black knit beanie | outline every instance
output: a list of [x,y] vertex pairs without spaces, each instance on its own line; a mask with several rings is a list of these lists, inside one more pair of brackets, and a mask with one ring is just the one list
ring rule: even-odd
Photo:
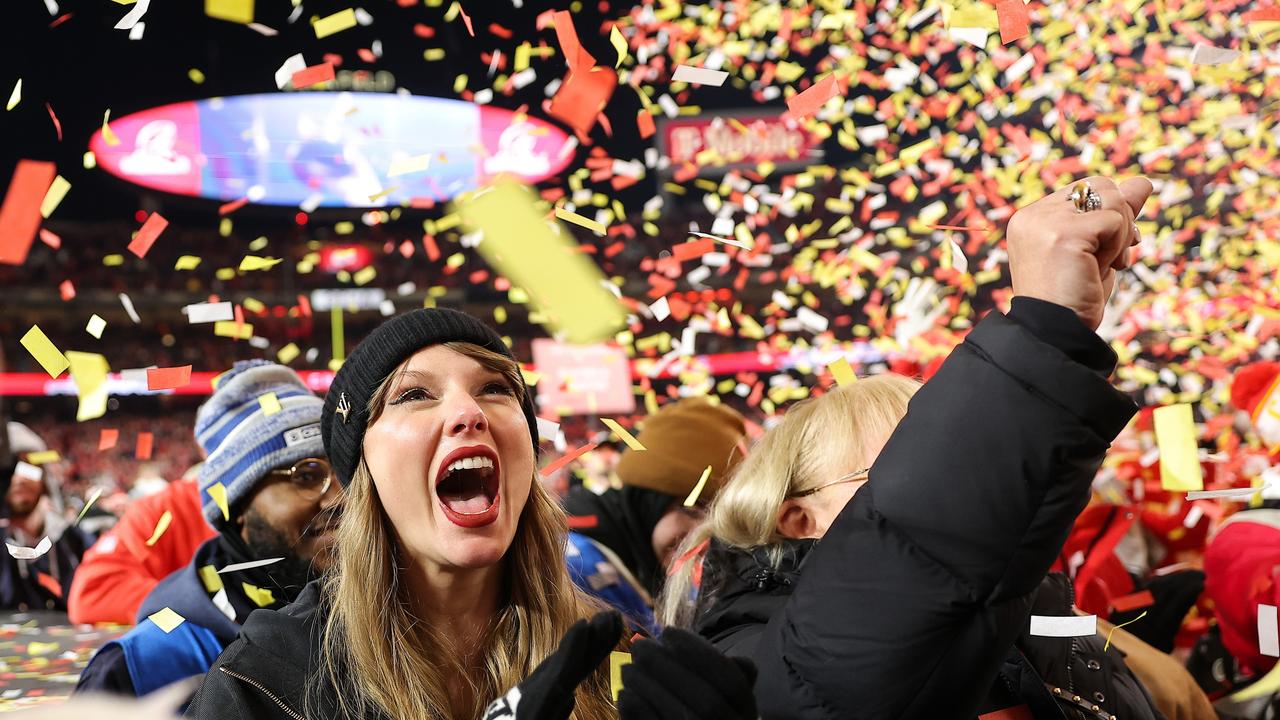
[[[450,309],[418,309],[392,318],[379,326],[357,345],[336,374],[325,399],[321,422],[323,440],[329,460],[344,488],[350,484],[361,455],[363,438],[369,421],[368,403],[379,384],[406,359],[423,348],[447,342],[465,342],[474,344],[513,359],[513,355],[495,331],[470,315]],[[531,391],[526,393],[522,404],[536,456],[538,450],[538,432]]]

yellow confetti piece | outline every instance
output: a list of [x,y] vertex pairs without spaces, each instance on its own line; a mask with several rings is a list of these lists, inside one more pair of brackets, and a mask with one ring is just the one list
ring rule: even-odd
[[1160,467],[1162,488],[1171,492],[1203,491],[1203,477],[1198,455],[1197,436],[1191,406],[1187,403],[1156,408],[1154,412],[1154,424],[1157,442],[1160,452]]
[[260,607],[266,607],[275,603],[274,595],[270,589],[260,588],[251,584],[246,582],[242,582],[243,589],[247,597]]
[[225,520],[229,522],[229,508],[226,489],[223,483],[217,482],[208,488],[207,493],[219,508]]
[[6,111],[10,111],[20,103],[21,99],[21,94],[22,80],[20,77],[16,82],[6,106]]
[[241,303],[244,309],[254,313],[258,313],[263,311],[266,309],[266,305],[262,302],[254,298],[250,297],[244,299]]
[[854,384],[857,380],[856,375],[845,357],[841,357],[828,365],[828,369],[831,373],[839,386],[848,386]]
[[349,8],[315,21],[313,27],[317,38],[323,38],[350,28],[357,24],[354,9]]
[[106,326],[106,321],[96,314],[93,314],[86,325],[86,331],[97,339],[101,339],[102,333]]
[[170,633],[185,621],[183,617],[167,606],[159,611],[148,616],[148,619],[151,621],[167,634]]
[[221,337],[227,337],[242,340],[247,340],[251,338],[253,334],[253,325],[249,323],[245,323],[237,327],[236,321],[218,321],[214,323],[214,335]]
[[646,449],[633,435],[615,421],[608,418],[602,418],[602,422],[620,439],[631,449],[635,451],[645,451]]
[[277,396],[274,392],[269,392],[257,397],[265,416],[271,416],[283,410]]
[[27,655],[35,657],[51,654],[58,651],[61,646],[56,642],[44,642],[34,641],[27,644]]
[[342,309],[335,306],[331,310],[332,359],[331,364],[336,363],[341,364],[345,359],[344,323],[343,318]]
[[28,453],[26,463],[37,466],[59,461],[61,458],[57,450],[46,450]]
[[92,169],[96,167],[96,155],[91,151],[85,151],[82,162],[84,169]]
[[357,286],[363,286],[375,279],[377,272],[375,267],[371,265],[356,272],[353,277],[353,280]]
[[464,200],[459,208],[469,224],[485,232],[478,249],[489,263],[527,293],[537,310],[545,314],[552,328],[564,333],[569,343],[586,344],[611,338],[625,323],[626,312],[615,297],[600,284],[605,278],[597,266],[580,252],[565,232],[559,235],[553,232],[536,206],[529,190],[514,184],[503,183]]
[[374,203],[386,197],[396,190],[398,188],[394,186],[393,187],[385,189],[377,193],[370,195],[368,199],[370,203]]
[[623,688],[623,684],[621,674],[622,667],[632,663],[632,657],[630,653],[617,651],[612,651],[610,655],[610,682],[612,697],[615,702],[617,702],[619,693]]
[[58,174],[50,186],[41,204],[40,211],[43,218],[48,219],[61,202],[72,185],[62,176]]
[[618,55],[614,68],[619,68],[628,55],[628,45],[626,40],[616,25],[613,25],[610,33],[610,40]]
[[146,545],[150,547],[155,545],[158,540],[162,536],[169,526],[172,520],[172,513],[166,509],[159,519],[151,537],[147,540]]
[[1104,645],[1104,652],[1106,652],[1109,647],[1113,634],[1115,630],[1138,621],[1147,615],[1147,611],[1145,609],[1139,616],[1119,625],[1114,626],[1108,631],[1106,643]]
[[207,593],[213,594],[225,588],[222,580],[215,567],[211,565],[203,565],[198,570],[199,577]]
[[269,269],[282,262],[284,259],[276,258],[266,258],[253,255],[246,255],[241,261],[238,270],[244,272]]
[[105,111],[101,130],[104,142],[109,146],[113,147],[120,144],[120,140],[109,126],[109,122],[110,108]]
[[605,225],[601,223],[578,214],[561,208],[555,208],[555,217],[591,230],[597,234],[604,235],[606,231]]
[[202,71],[196,68],[191,68],[188,72],[188,76],[191,81],[196,84],[203,84],[206,78]]
[[528,386],[536,386],[541,377],[541,374],[534,371],[528,370],[522,367],[521,372],[524,383]]
[[706,484],[712,470],[712,466],[708,465],[704,470],[699,480],[683,503],[684,507],[693,507],[696,503]]
[[51,377],[56,379],[65,370],[70,366],[66,358],[54,345],[38,326],[33,325],[30,329],[22,338],[20,342]]
[[208,17],[224,20],[241,24],[247,24],[253,22],[254,10],[254,0],[205,0],[205,12]]
[[[429,169],[432,158],[431,154],[424,154],[405,158],[398,158],[392,161],[387,174],[388,177],[395,177],[407,174],[423,172]],[[464,88],[465,86],[465,76],[460,76],[464,78]]]
[[281,348],[277,353],[277,359],[279,363],[286,365],[296,358],[300,354],[300,350],[296,344],[292,342]]
[[188,255],[181,255],[177,261],[174,268],[176,270],[192,270],[199,266],[202,261],[201,257]]
[[108,401],[107,378],[109,368],[106,358],[99,354],[70,351],[65,354],[68,360],[72,378],[76,386],[79,402],[76,418],[78,422],[101,417],[106,414]]
[[103,488],[97,487],[90,495],[78,515],[74,524],[78,524],[82,520],[89,510],[100,497],[103,492]]

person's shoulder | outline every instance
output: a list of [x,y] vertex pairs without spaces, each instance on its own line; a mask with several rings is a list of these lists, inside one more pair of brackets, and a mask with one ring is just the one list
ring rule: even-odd
[[294,602],[277,610],[259,609],[252,612],[241,629],[240,636],[246,643],[266,648],[273,654],[287,658],[305,659],[314,654],[314,648],[324,624],[324,614],[321,593],[321,581],[317,580],[308,584]]

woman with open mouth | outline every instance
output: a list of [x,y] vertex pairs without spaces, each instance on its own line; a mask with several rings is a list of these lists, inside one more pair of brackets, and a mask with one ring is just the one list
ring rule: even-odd
[[321,426],[330,462],[345,491],[333,568],[327,577],[308,586],[296,602],[278,613],[255,613],[207,675],[189,710],[194,717],[371,718],[462,720],[591,720],[675,717],[733,720],[757,717],[751,691],[754,669],[749,662],[729,660],[693,634],[677,631],[633,645],[634,662],[623,670],[627,685],[616,708],[611,694],[609,652],[618,647],[623,624],[574,587],[565,565],[566,522],[563,512],[537,481],[537,423],[519,366],[498,334],[467,314],[426,308],[391,318],[359,344],[337,373],[326,397]]

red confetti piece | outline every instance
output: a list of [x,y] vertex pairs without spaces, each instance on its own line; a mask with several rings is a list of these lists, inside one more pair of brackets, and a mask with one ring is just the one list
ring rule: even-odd
[[715,241],[709,238],[701,238],[694,241],[680,244],[673,246],[671,250],[673,259],[682,262],[700,257],[715,250]]
[[294,73],[291,79],[294,89],[301,89],[334,80],[335,76],[334,67],[331,63],[326,62],[315,66],[308,67]]
[[147,368],[147,374],[148,390],[162,390],[178,388],[189,384],[192,366],[191,365],[165,368]]
[[582,72],[570,72],[547,108],[547,112],[571,127],[583,141],[600,116],[600,112],[608,102],[617,86],[617,73],[611,68],[591,67]]
[[42,218],[40,210],[43,199],[57,174],[55,164],[51,162],[23,159],[18,162],[0,210],[0,258],[0,263],[20,265],[25,262]]
[[786,115],[797,119],[813,115],[829,100],[840,93],[840,87],[835,73],[831,73],[817,82],[807,89],[787,100],[788,111]]
[[73,299],[76,295],[76,291],[71,279],[66,279],[59,286],[59,290],[61,297],[64,302]]
[[543,468],[539,473],[544,477],[548,477],[586,453],[597,447],[597,443],[589,443],[570,452]]
[[1154,598],[1152,594],[1149,590],[1144,590],[1139,592],[1115,598],[1111,602],[1112,609],[1118,612],[1126,612],[1150,606],[1154,604]]
[[61,237],[46,228],[41,228],[39,231],[39,238],[49,247],[56,250],[60,248],[61,244]]
[[58,141],[61,142],[63,138],[62,126],[59,119],[55,113],[49,102],[45,102],[45,106],[54,126]]
[[1260,8],[1243,13],[1242,16],[1246,23],[1273,21],[1280,21],[1280,7],[1269,7],[1265,8]]
[[468,33],[471,37],[475,37],[472,21],[469,15],[462,8],[460,4],[458,6],[459,14],[463,21]]
[[152,213],[144,223],[128,246],[128,250],[140,258],[144,258],[158,237],[168,225],[168,221],[158,213]]
[[514,36],[512,31],[496,23],[492,23],[487,27],[490,33],[502,39],[510,39]]
[[100,436],[98,446],[98,451],[106,450],[115,447],[119,436],[119,430],[114,428],[105,428],[100,431]]
[[637,126],[642,139],[646,139],[653,136],[656,132],[655,123],[652,115],[648,110],[640,109],[637,114]]
[[148,460],[152,457],[153,443],[153,433],[149,432],[140,432],[137,438],[135,450],[135,458],[139,460]]
[[220,205],[218,212],[219,216],[224,216],[236,211],[248,203],[249,199],[245,197]]
[[996,8],[998,16],[1002,44],[1008,44],[1029,35],[1030,19],[1029,12],[1023,0],[998,0]]
[[585,516],[575,516],[571,515],[566,517],[567,524],[570,529],[586,529],[598,527],[599,518],[595,515]]
[[573,24],[571,15],[569,11],[557,11],[551,16],[557,38],[571,73],[584,71],[596,65],[596,60],[582,46]]
[[70,19],[73,15],[73,13],[67,13],[53,20],[49,25],[49,29],[55,28]]

